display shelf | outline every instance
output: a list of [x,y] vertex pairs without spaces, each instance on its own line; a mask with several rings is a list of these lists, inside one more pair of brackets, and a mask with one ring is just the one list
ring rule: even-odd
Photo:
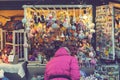
[[102,64],[97,66],[96,65],[95,75],[99,74],[101,76],[98,76],[102,78],[100,79],[104,79],[103,80],[105,79],[110,80],[119,80],[120,79],[119,76],[119,65],[117,64]]
[[[25,55],[24,48],[23,43],[24,45],[24,40],[25,34],[24,29],[19,29],[21,30],[6,31],[6,29],[3,33],[3,34],[5,37],[5,44],[4,48],[7,52],[8,54],[13,55],[18,55],[19,56],[19,60],[25,60],[25,56],[23,55]],[[11,50],[8,50],[9,49]]]
[[[96,9],[96,50],[100,52],[101,54],[101,58],[111,60],[115,60],[116,57],[115,56],[119,54],[120,56],[120,47],[116,45],[120,44],[119,43],[119,35],[115,35],[119,33],[120,26],[119,28],[117,24],[116,25],[116,18],[120,18],[120,16],[116,13],[119,13],[120,12],[120,8],[117,10],[114,6],[106,5],[101,5],[103,6],[98,6]],[[119,20],[117,21],[118,23],[119,21]],[[117,46],[117,50],[116,48]]]

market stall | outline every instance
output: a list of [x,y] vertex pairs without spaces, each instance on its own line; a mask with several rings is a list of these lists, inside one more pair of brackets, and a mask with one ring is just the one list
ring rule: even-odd
[[46,64],[46,62],[50,60],[50,59],[53,55],[54,51],[60,46],[67,46],[69,43],[70,49],[70,50],[73,56],[77,56],[79,61],[80,66],[88,68],[89,67],[93,67],[96,61],[94,60],[95,52],[91,44],[91,41],[93,33],[95,33],[93,20],[93,16],[92,5],[25,5],[23,6],[24,10],[24,17],[22,20],[27,35],[26,36],[24,46],[27,49],[26,52],[28,55],[25,57],[32,66],[29,65],[28,68],[35,67],[40,69],[42,64]]

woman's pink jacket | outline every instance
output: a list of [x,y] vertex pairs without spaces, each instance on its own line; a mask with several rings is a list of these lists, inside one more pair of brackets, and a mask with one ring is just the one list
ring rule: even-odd
[[[57,50],[53,58],[47,63],[44,77],[44,80],[50,80],[49,77],[53,75],[65,75],[70,76],[71,80],[80,80],[80,69],[78,65],[78,62],[76,58],[70,55],[69,51],[64,47],[61,47],[61,48]],[[54,80],[69,80],[65,78],[53,78],[55,79],[51,79]]]

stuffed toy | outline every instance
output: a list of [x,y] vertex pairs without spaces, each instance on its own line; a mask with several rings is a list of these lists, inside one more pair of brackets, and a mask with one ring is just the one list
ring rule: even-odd
[[6,53],[5,55],[3,52],[2,57],[2,61],[5,63],[10,63],[8,61],[8,57]]

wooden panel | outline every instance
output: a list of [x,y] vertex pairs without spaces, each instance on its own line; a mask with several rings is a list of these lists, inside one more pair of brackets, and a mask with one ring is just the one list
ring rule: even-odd
[[[4,26],[6,22],[11,20],[11,18],[9,17],[14,16],[24,16],[24,11],[22,10],[0,10],[0,21],[2,24]],[[4,16],[4,17],[3,18],[3,16]],[[21,18],[20,17],[20,19],[21,19]]]
[[109,2],[109,4],[113,6],[118,7],[120,8],[120,4],[118,3]]

